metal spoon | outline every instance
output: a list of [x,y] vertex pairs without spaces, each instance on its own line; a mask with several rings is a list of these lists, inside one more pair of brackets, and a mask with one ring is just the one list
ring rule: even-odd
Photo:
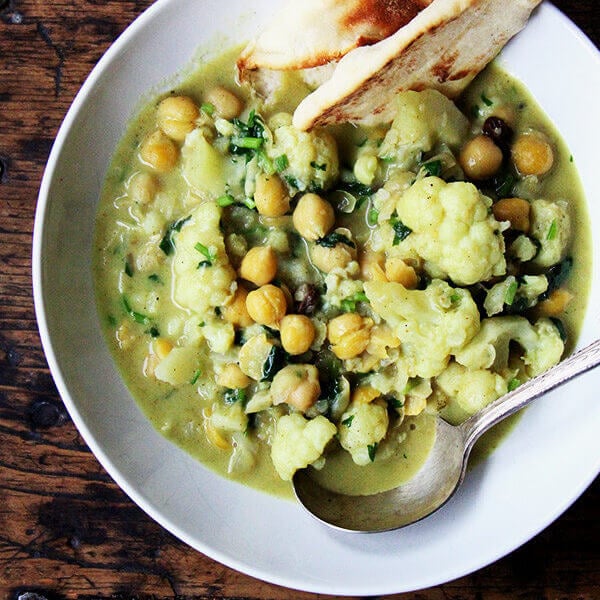
[[298,500],[311,514],[324,523],[339,530],[354,532],[379,532],[400,528],[420,520],[434,512],[447,502],[459,487],[465,476],[469,454],[478,438],[495,424],[524,407],[543,394],[600,364],[600,339],[591,344],[539,376],[530,380],[498,399],[458,426],[453,426],[438,417],[436,437],[433,447],[423,467],[410,481],[392,490],[367,496],[352,496],[335,493],[323,488],[310,477],[309,468],[297,471],[293,479],[294,490]]

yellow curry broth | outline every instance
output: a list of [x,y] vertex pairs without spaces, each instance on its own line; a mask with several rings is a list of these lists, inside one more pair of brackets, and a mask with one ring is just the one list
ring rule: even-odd
[[[186,180],[179,165],[161,174],[139,159],[140,146],[155,126],[160,98],[148,104],[130,124],[111,161],[98,211],[93,265],[99,313],[111,351],[128,388],[156,430],[220,475],[277,495],[290,496],[290,483],[281,479],[273,465],[270,452],[279,418],[297,410],[290,404],[270,405],[246,415],[243,408],[269,392],[269,384],[254,378],[247,387],[230,391],[217,383],[224,364],[239,362],[238,350],[250,334],[258,336],[258,326],[225,328],[223,313],[225,303],[201,315],[175,299],[183,297],[175,282],[177,275],[173,250],[182,239],[187,220],[202,200]],[[337,432],[325,447],[325,460],[316,460],[315,477],[328,487],[356,494],[386,490],[410,478],[423,463],[434,440],[434,416],[438,411],[451,420],[460,421],[469,413],[451,397],[441,396],[434,378],[410,377],[402,393],[383,393],[374,401],[391,422],[386,438],[369,445],[367,463],[359,467],[339,445],[355,417],[342,407],[335,421]],[[585,311],[590,270],[590,236],[577,173],[563,142],[527,92],[497,66],[490,66],[467,91],[460,104],[475,130],[497,105],[509,108],[514,131],[540,130],[553,142],[554,169],[545,177],[514,184],[527,199],[544,196],[567,198],[574,232],[568,254],[574,258],[573,269],[564,284],[572,298],[560,315],[567,333],[567,349],[572,347]],[[219,231],[226,241],[228,264],[220,262],[218,245],[196,244],[198,271],[220,266],[219,277],[225,277],[228,269],[238,270],[249,247],[272,245],[279,260],[275,286],[285,290],[289,312],[295,291],[306,282],[322,290],[330,280],[315,265],[312,253],[316,245],[295,230],[291,214],[302,193],[292,197],[292,207],[283,217],[259,217],[251,204],[227,203],[236,191],[224,189]],[[234,82],[235,49],[200,67],[169,95],[190,97],[199,108],[198,123],[207,118],[206,91],[220,84],[234,91],[241,101],[258,109],[266,121],[280,111],[290,112],[308,89],[296,76],[286,76],[285,87],[267,110]],[[321,376],[321,399],[306,411],[310,419],[335,412],[335,402],[323,400],[331,366],[337,364],[326,336],[328,323],[340,315],[356,312],[370,328],[382,318],[373,313],[359,284],[357,291],[337,301],[330,288],[328,299],[312,317],[319,349],[303,354],[305,363],[318,365]],[[349,212],[337,191],[328,190],[327,200],[337,207],[335,226],[350,229],[359,257],[372,241],[377,227],[372,193],[346,195],[356,205]],[[352,394],[363,385],[391,385],[394,357],[402,357],[401,341],[388,337],[384,362],[370,359],[367,353],[342,364]],[[351,167],[369,143],[376,150],[387,129],[366,130],[346,125],[330,130],[339,150],[341,168]],[[169,354],[182,348],[181,363],[187,366],[184,374],[169,371],[170,384],[156,377]],[[151,199],[131,191],[139,174],[150,177]],[[263,328],[268,344],[279,346],[279,324]],[[426,288],[431,278],[415,260],[420,286]],[[379,170],[392,172],[384,157],[379,160]],[[523,376],[520,362],[511,381]],[[316,176],[324,165],[314,164]],[[535,319],[535,306],[526,315]],[[248,107],[240,118],[248,119]],[[498,440],[488,440],[488,449]]]

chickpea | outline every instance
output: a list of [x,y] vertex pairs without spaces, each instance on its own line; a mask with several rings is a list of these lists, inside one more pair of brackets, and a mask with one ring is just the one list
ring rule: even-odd
[[352,261],[353,257],[350,247],[340,243],[331,248],[315,244],[310,247],[310,255],[312,263],[320,270],[325,273],[329,273],[336,268],[344,268]]
[[380,391],[370,386],[360,386],[353,391],[351,398],[352,402],[359,404],[369,404],[374,400],[382,395]]
[[384,268],[384,262],[385,258],[383,254],[367,251],[362,253],[359,259],[359,263],[361,271],[362,278],[367,281],[376,281],[387,282],[388,280]]
[[530,211],[531,205],[527,200],[520,198],[502,198],[492,205],[492,211],[495,218],[499,221],[509,221],[512,229],[524,232],[528,232],[530,228]]
[[369,343],[370,336],[371,320],[365,319],[356,313],[346,313],[331,320],[328,324],[327,329],[327,333],[329,340],[332,344],[331,349],[336,356],[343,360],[353,358],[359,355],[365,350]]
[[536,307],[536,314],[540,316],[551,317],[555,317],[561,315],[566,309],[568,305],[574,297],[572,293],[563,288],[558,288],[551,292],[548,298],[539,302]]
[[233,298],[230,302],[221,308],[221,313],[225,321],[239,327],[248,327],[254,323],[254,322],[247,309],[246,302],[248,294],[248,290],[242,286],[238,286]]
[[141,161],[159,173],[166,173],[173,169],[178,159],[179,152],[175,143],[160,130],[157,130],[147,136],[142,143],[139,153]]
[[416,289],[418,282],[418,277],[414,268],[406,263],[401,258],[395,257],[388,257],[385,262],[385,275],[389,281],[400,283],[407,289]]
[[338,228],[333,232],[343,236],[344,240],[337,243],[332,247],[316,244],[311,246],[310,251],[311,259],[314,265],[322,271],[328,273],[337,268],[346,268],[350,262],[357,259],[357,253],[356,246],[352,240],[352,234],[348,229]]
[[287,301],[284,292],[279,288],[271,284],[267,284],[249,293],[246,299],[246,309],[253,320],[262,325],[272,326],[277,325],[285,315],[287,310]]
[[217,384],[230,389],[246,388],[251,382],[250,378],[245,373],[244,374],[237,363],[229,363],[222,369],[217,378]]
[[268,175],[261,172],[256,179],[255,186],[254,199],[258,213],[267,217],[279,217],[285,215],[290,209],[290,198],[286,188],[281,179],[276,175]]
[[312,344],[315,338],[315,328],[311,320],[306,315],[288,315],[283,318],[280,323],[280,332],[282,345],[285,351],[292,355],[298,355],[308,351]]
[[164,338],[157,338],[154,342],[153,346],[153,350],[156,355],[162,360],[170,353],[173,348],[173,344],[168,340]]
[[318,370],[314,365],[302,364],[293,364],[285,367],[278,372],[273,379],[270,390],[274,405],[285,403],[303,412],[313,406],[320,396],[321,390],[318,377]]
[[511,151],[512,158],[515,165],[520,174],[525,176],[530,175],[541,176],[545,174],[552,168],[554,161],[554,154],[550,144],[539,132],[531,132],[519,135],[513,144]]
[[224,87],[222,86],[216,86],[207,93],[206,101],[214,106],[217,114],[224,119],[230,120],[240,115],[244,107],[243,102],[233,93]]
[[191,98],[184,96],[170,96],[161,101],[157,109],[157,120],[159,128],[168,136],[175,141],[182,142],[189,133],[194,129],[196,120],[199,116],[199,109]]
[[333,226],[335,222],[335,217],[333,207],[325,200],[316,194],[312,193],[307,193],[301,197],[293,213],[293,224],[297,231],[306,239],[310,241],[315,241],[325,236]]
[[155,176],[149,173],[143,172],[138,172],[128,181],[128,194],[135,203],[142,205],[149,205],[154,199],[158,190],[159,186],[158,182]]
[[471,179],[478,180],[484,180],[492,176],[500,169],[503,159],[503,155],[501,149],[495,144],[491,138],[485,135],[478,135],[467,142],[460,151],[459,158],[459,162],[466,176]]
[[272,281],[277,273],[278,261],[275,253],[271,246],[257,246],[250,249],[243,259],[240,268],[240,276],[245,279],[258,286],[262,286]]

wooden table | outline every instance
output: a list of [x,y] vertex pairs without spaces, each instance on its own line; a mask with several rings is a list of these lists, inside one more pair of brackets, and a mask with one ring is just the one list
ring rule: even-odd
[[[314,594],[294,593],[235,572],[190,549],[148,518],[112,481],[88,449],[64,409],[46,365],[37,330],[32,299],[30,247],[37,193],[45,162],[61,120],[84,79],[109,45],[137,15],[151,4],[150,0],[0,0],[0,597],[25,600],[79,598],[244,598],[248,599],[317,598]],[[393,598],[443,599],[507,598],[600,599],[600,565],[596,533],[600,486],[597,480],[559,520],[513,554],[469,576],[416,594],[397,595]],[[598,44],[600,40],[600,11],[596,0],[557,0],[557,4]],[[598,99],[582,98],[582,108],[598,119]]]

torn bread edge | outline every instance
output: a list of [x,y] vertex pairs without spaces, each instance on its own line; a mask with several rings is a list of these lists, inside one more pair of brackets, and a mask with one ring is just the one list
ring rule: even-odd
[[451,98],[457,97],[480,71],[494,58],[509,40],[525,26],[533,10],[542,0],[435,0],[393,35],[373,45],[360,47],[350,51],[337,64],[331,77],[301,102],[293,115],[293,126],[302,130],[343,122],[351,122],[369,125],[391,121],[394,113],[394,98],[399,91],[434,88]]

